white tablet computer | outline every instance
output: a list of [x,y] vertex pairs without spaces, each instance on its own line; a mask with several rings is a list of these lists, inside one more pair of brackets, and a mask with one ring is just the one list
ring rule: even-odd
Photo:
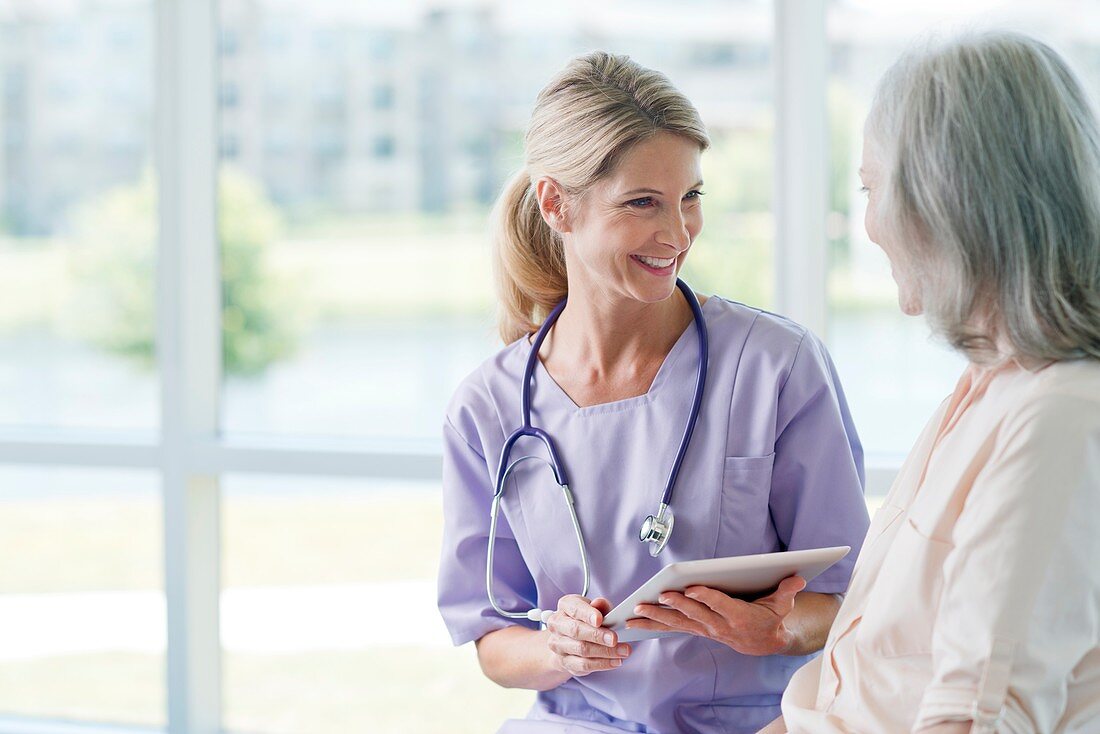
[[656,603],[661,593],[667,591],[682,591],[690,586],[701,585],[720,590],[730,594],[758,596],[774,590],[783,579],[793,575],[801,576],[807,583],[850,552],[850,546],[834,547],[677,562],[668,564],[608,613],[603,626],[615,630],[621,643],[672,635],[677,633],[626,629],[625,622],[635,616],[633,609],[640,603]]

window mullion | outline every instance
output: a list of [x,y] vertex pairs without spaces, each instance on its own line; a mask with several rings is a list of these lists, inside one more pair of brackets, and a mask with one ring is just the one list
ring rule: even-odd
[[158,211],[157,340],[161,382],[162,485],[164,494],[165,586],[167,605],[167,688],[169,732],[173,734],[215,734],[220,730],[219,559],[219,488],[217,475],[197,473],[189,461],[189,444],[198,437],[213,437],[217,431],[221,364],[220,273],[215,219],[216,127],[216,5],[214,0],[157,0],[156,142],[158,179]]
[[826,244],[827,174],[828,168],[826,93],[828,55],[826,39],[826,3],[800,0],[774,0],[774,22],[776,146],[774,206],[775,222],[774,278],[776,311],[806,326],[824,338],[826,326]]

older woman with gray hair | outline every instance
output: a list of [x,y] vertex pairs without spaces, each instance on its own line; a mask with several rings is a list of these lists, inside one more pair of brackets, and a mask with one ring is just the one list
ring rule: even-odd
[[970,359],[968,368],[920,436],[869,531],[847,596],[831,630],[823,655],[797,671],[782,701],[783,717],[764,730],[840,734],[852,732],[1100,732],[1100,129],[1081,85],[1058,54],[1038,41],[1017,34],[997,33],[966,37],[909,53],[882,80],[866,125],[862,177],[868,197],[866,231],[889,257],[905,313],[926,315],[934,330]]

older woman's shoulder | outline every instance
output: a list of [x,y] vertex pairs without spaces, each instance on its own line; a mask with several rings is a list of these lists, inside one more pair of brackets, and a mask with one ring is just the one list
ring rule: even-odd
[[1100,436],[1100,360],[1082,359],[1055,362],[1043,368],[1021,376],[1023,385],[1013,406],[1006,412],[1005,428],[1019,428],[1030,434],[1042,435],[1093,434]]
[[1079,403],[1083,407],[1095,409],[1096,404],[1100,404],[1100,360],[1088,359],[1080,359],[1055,362],[1034,372],[1029,397],[1033,400],[1047,400],[1053,403]]

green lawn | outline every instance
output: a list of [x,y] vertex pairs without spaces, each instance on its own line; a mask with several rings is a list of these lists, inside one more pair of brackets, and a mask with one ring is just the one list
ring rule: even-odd
[[[354,731],[427,733],[436,731],[441,715],[455,721],[454,732],[492,732],[502,718],[522,715],[531,704],[533,693],[502,690],[482,677],[471,645],[460,649],[429,647],[390,647],[350,651],[275,655],[227,654],[224,659],[225,721],[233,730],[274,734]],[[266,497],[228,495],[223,504],[223,584],[225,588],[433,579],[436,572],[442,516],[437,494],[376,492],[360,494],[324,492],[316,496]],[[0,592],[40,593],[113,589],[146,590],[162,588],[160,504],[151,497],[10,501],[0,502],[0,538],[21,552],[0,554]],[[130,653],[100,653],[0,662],[0,712],[156,725],[164,723],[163,657]],[[369,543],[363,530],[379,516],[390,518]]]
[[[501,689],[483,678],[470,646],[459,649],[385,648],[375,650],[288,655],[227,655],[224,660],[224,725],[232,731],[277,734],[370,732],[380,734],[437,734],[441,720],[454,722],[448,731],[458,734],[482,734],[493,731],[505,717],[522,717],[533,701],[532,692]],[[116,653],[103,653],[0,663],[0,712],[27,715],[159,726],[164,724],[163,659],[159,656]]]
[[[438,732],[440,720],[453,722],[452,733],[492,732],[503,718],[522,715],[534,698],[531,692],[502,690],[482,677],[472,648],[406,647],[297,654],[227,654],[224,658],[225,722],[230,730],[273,734],[369,732],[423,734]],[[224,587],[290,586],[435,578],[442,518],[438,494],[388,491],[358,494],[325,492],[274,497],[229,494],[223,505]],[[0,538],[20,552],[0,554],[0,593],[162,588],[160,504],[151,497],[0,501]],[[158,725],[164,720],[163,656],[126,653],[98,653],[0,662],[0,712]],[[363,529],[375,527],[380,535],[369,541]],[[389,520],[380,526],[373,521],[380,516]]]

